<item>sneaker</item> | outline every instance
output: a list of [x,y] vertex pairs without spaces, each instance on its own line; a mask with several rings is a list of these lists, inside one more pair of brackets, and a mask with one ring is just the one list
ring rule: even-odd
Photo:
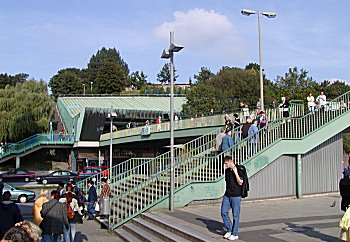
[[228,239],[231,235],[230,231],[229,233],[228,231],[223,237],[223,238]]
[[236,240],[240,237],[237,236],[231,235],[226,239],[233,241],[234,240]]

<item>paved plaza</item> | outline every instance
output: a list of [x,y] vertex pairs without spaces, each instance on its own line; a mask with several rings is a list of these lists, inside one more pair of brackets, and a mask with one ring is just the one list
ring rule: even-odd
[[[258,201],[247,201],[242,203],[241,212],[241,220],[239,232],[239,241],[254,242],[275,242],[280,241],[297,242],[328,241],[326,242],[339,241],[339,230],[338,223],[342,215],[342,211],[340,211],[340,196],[337,194],[327,194],[320,196],[305,197],[301,199],[281,199]],[[172,216],[172,220],[183,225],[189,225],[193,229],[205,234],[217,241],[227,241],[222,238],[223,230],[223,226],[220,214],[220,203],[206,205],[194,205],[175,210],[173,213],[166,211],[161,212]],[[101,229],[99,224],[95,221],[85,221],[84,224],[79,224],[77,230],[76,242],[80,242],[87,241],[92,242],[107,241],[122,241],[114,235],[108,234],[107,230]],[[31,209],[32,204],[19,204],[26,219],[31,219]]]

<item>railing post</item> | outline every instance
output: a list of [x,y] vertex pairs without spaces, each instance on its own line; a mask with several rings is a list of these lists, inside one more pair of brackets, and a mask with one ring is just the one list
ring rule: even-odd
[[296,194],[298,199],[302,198],[302,175],[301,158],[301,154],[298,154],[296,158],[296,186],[297,184],[296,190]]

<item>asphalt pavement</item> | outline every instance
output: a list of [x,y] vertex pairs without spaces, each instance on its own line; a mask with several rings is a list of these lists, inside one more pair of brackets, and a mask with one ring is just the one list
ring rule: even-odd
[[[301,199],[279,199],[259,201],[246,201],[242,202],[241,211],[241,218],[239,232],[239,241],[254,242],[275,242],[279,241],[298,242],[309,242],[324,241],[331,242],[339,241],[339,237],[340,229],[338,225],[340,219],[343,213],[340,209],[340,196],[337,194],[325,194],[320,196],[305,197]],[[224,232],[222,221],[220,214],[220,202],[215,204],[199,205],[193,205],[178,209],[173,212],[162,211],[187,224],[191,225],[191,229],[195,229],[213,238],[218,241],[227,241],[222,238]],[[104,241],[121,241],[117,236],[108,233],[106,229],[101,229],[99,224],[94,221],[84,221],[84,224],[78,224],[76,241],[80,242],[87,241],[91,242]],[[25,219],[32,220],[32,203],[18,204]]]

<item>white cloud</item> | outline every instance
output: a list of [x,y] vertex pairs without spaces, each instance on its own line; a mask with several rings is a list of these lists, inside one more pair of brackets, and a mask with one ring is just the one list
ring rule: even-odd
[[235,59],[238,56],[242,56],[241,48],[243,43],[235,30],[234,26],[230,21],[227,16],[208,10],[195,8],[197,9],[192,9],[185,12],[178,11],[174,12],[174,21],[170,22],[166,22],[162,24],[155,29],[155,33],[158,38],[169,40],[169,32],[174,30],[174,42],[186,46],[187,51],[196,53],[199,55],[211,55],[226,56],[227,57],[235,55]]

